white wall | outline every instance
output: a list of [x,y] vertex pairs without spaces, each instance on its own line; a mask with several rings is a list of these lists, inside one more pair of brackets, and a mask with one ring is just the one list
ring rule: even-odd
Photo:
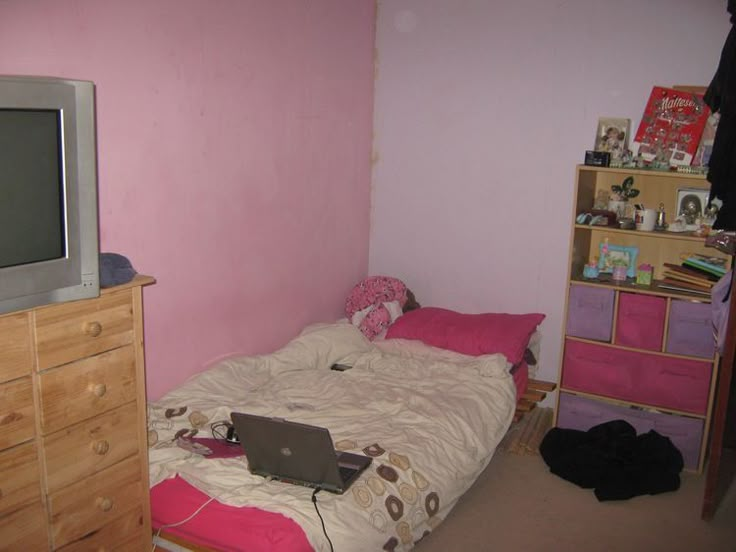
[[374,164],[369,270],[374,274],[390,274],[404,279],[422,304],[467,311],[545,312],[541,378],[556,381],[561,342],[574,168],[593,143],[599,116],[629,117],[635,131],[652,85],[709,84],[730,26],[724,0],[514,0],[379,0],[377,27],[377,75],[375,95]]

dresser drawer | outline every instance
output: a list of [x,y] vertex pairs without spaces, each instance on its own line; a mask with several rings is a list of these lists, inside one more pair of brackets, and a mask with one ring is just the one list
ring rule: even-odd
[[43,443],[46,466],[48,491],[52,492],[101,471],[126,458],[138,454],[138,427],[136,403],[130,403],[124,406],[95,418],[70,427],[45,437]]
[[36,315],[36,337],[38,356],[38,368],[42,370],[98,354],[133,342],[132,290],[123,290],[96,299],[71,302],[40,309]]
[[96,552],[137,552],[151,550],[150,535],[145,534],[141,508],[137,507],[107,524],[97,531],[88,534],[80,539],[62,547],[59,551],[66,552],[88,552],[92,550]]
[[50,517],[52,540],[56,549],[102,528],[113,522],[127,512],[141,506],[147,498],[148,489],[143,486],[141,479],[141,465],[139,457],[132,457],[105,470],[49,496],[48,504]]
[[579,342],[568,339],[564,347],[562,384],[564,388],[623,400],[699,414],[705,414],[709,394],[712,365],[708,362],[643,353]]
[[0,514],[9,512],[17,507],[34,499],[40,500],[39,467],[35,443],[31,442],[0,452],[0,505]]
[[45,551],[49,549],[47,540],[45,514],[43,506],[40,501],[6,515],[0,515],[0,545],[3,550],[25,552]]
[[47,434],[92,417],[134,400],[136,396],[135,361],[135,352],[132,344],[117,349],[40,373],[41,419],[42,433]]
[[31,439],[35,435],[34,409],[31,377],[27,377],[5,383],[0,385],[0,449],[7,448]]
[[0,383],[14,379],[31,373],[32,364],[29,317],[28,312],[14,315],[8,315],[0,317]]

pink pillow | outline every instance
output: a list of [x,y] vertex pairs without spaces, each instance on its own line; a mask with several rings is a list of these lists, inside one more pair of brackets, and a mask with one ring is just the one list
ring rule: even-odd
[[434,307],[424,307],[403,314],[389,327],[386,338],[399,338],[419,340],[429,345],[469,355],[477,356],[482,354],[503,353],[509,362],[515,365],[522,361],[531,336],[546,315],[540,313],[518,314],[496,313],[466,314]]

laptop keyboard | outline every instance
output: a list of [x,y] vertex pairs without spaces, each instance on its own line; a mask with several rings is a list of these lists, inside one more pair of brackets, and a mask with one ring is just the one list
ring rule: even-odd
[[345,482],[354,474],[355,474],[358,470],[354,468],[343,466],[339,466],[339,470],[340,476],[343,482]]

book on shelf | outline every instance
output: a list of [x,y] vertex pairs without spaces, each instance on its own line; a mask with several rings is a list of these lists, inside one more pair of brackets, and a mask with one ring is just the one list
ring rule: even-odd
[[692,278],[696,278],[700,280],[708,281],[713,283],[717,282],[719,278],[709,272],[704,271],[698,268],[679,265],[671,263],[664,263],[664,270],[680,274],[684,276],[688,276]]
[[710,274],[718,279],[724,275],[725,275],[726,271],[725,267],[714,264],[708,261],[704,261],[696,257],[688,257],[683,261],[682,266]]
[[655,161],[673,166],[690,166],[696,154],[710,111],[701,94],[670,88],[655,86],[652,90],[631,147],[632,153],[649,162]]
[[675,281],[686,283],[705,289],[711,289],[713,286],[715,284],[709,281],[690,277],[683,274],[665,270],[662,275],[665,278]]
[[690,253],[684,253],[682,257],[684,259],[693,259],[697,261],[703,262],[725,270],[727,263],[726,259],[720,257],[701,254],[689,252]]
[[658,287],[663,289],[686,292],[709,297],[711,294],[710,289],[705,289],[697,286],[693,286],[686,283],[675,280],[672,280],[665,278],[660,281]]

